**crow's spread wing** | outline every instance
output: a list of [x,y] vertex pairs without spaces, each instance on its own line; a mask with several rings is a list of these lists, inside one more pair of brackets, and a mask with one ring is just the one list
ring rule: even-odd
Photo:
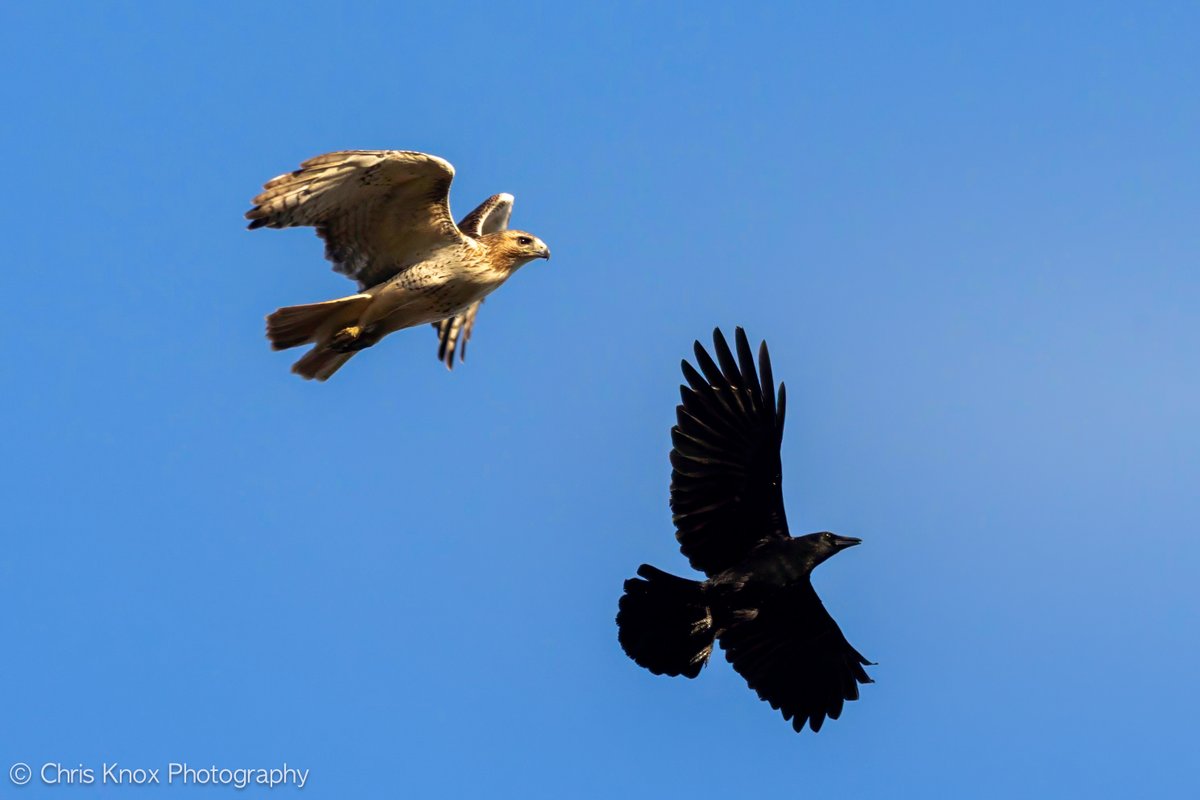
[[859,685],[873,682],[862,667],[871,664],[850,645],[808,581],[801,581],[762,600],[760,607],[739,612],[743,620],[722,633],[719,640],[729,662],[759,696],[789,720],[798,733],[807,722],[812,731],[819,731],[826,717],[837,720],[845,702],[859,699]]
[[738,564],[760,542],[789,537],[781,489],[780,447],[785,413],[785,390],[781,384],[777,401],[766,343],[760,347],[758,373],[743,329],[736,329],[737,361],[719,329],[714,332],[715,363],[698,341],[694,348],[699,372],[684,360],[682,367],[688,385],[681,387],[682,404],[677,407],[677,424],[673,429],[671,508],[681,551],[695,568],[711,576]]

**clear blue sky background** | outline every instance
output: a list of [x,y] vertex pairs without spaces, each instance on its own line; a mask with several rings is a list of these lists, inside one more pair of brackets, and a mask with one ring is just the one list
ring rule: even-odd
[[[1195,797],[1200,544],[1200,274],[1200,13],[1193,4],[865,4],[841,8],[699,2],[652,10],[606,4],[361,6],[352,11],[314,3],[8,5],[0,18],[4,149],[3,480],[1,767],[11,764],[299,766],[312,770],[305,795],[320,797]],[[644,560],[684,574],[667,508],[669,438],[680,371],[693,339],[739,323],[768,342],[790,395],[784,485],[794,531],[833,529],[866,542],[818,570],[816,586],[878,681],[819,735],[795,735],[719,658],[695,681],[650,676],[621,654],[612,622],[622,582]],[[322,386],[298,380],[263,338],[263,315],[281,305],[338,297],[353,287],[329,270],[311,230],[245,232],[241,215],[263,181],[318,153],[343,148],[404,148],[439,153],[459,169],[451,201],[459,215],[494,191],[516,194],[514,223],[546,239],[555,260],[528,266],[485,305],[465,367],[446,373],[427,328],[394,335]],[[0,774],[0,796],[126,796],[131,789],[13,787]],[[228,797],[233,789],[162,788],[143,792]]]

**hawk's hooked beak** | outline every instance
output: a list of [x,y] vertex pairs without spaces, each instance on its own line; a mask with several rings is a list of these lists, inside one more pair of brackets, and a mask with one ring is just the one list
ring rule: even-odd
[[540,253],[539,257],[548,260],[550,259],[550,249],[546,246],[544,244]]

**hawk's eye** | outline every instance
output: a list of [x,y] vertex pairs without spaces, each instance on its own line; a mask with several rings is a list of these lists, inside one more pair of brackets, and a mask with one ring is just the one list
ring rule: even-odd
[[532,238],[525,236],[519,236],[518,239],[518,243],[522,245],[531,245],[533,242]]

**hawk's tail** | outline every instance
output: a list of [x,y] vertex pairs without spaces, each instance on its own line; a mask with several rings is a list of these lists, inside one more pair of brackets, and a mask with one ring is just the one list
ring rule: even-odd
[[319,381],[325,381],[346,363],[357,351],[341,352],[330,349],[327,345],[319,344],[293,364],[291,371],[308,380],[315,379]]
[[358,322],[372,298],[369,294],[359,294],[324,302],[280,308],[267,317],[267,335],[274,350],[281,350],[315,342],[316,346],[294,364],[291,371],[307,379],[327,380],[355,353],[334,351],[328,344],[336,333]]
[[366,294],[359,294],[324,302],[280,308],[267,317],[267,336],[274,350],[281,350],[299,346],[307,343],[325,341],[337,331],[354,324],[359,318],[372,298]]
[[715,632],[701,583],[672,575],[645,564],[638,568],[640,578],[626,580],[617,616],[618,636],[622,648],[635,662],[656,674],[681,675],[691,678],[698,676],[712,651]]

